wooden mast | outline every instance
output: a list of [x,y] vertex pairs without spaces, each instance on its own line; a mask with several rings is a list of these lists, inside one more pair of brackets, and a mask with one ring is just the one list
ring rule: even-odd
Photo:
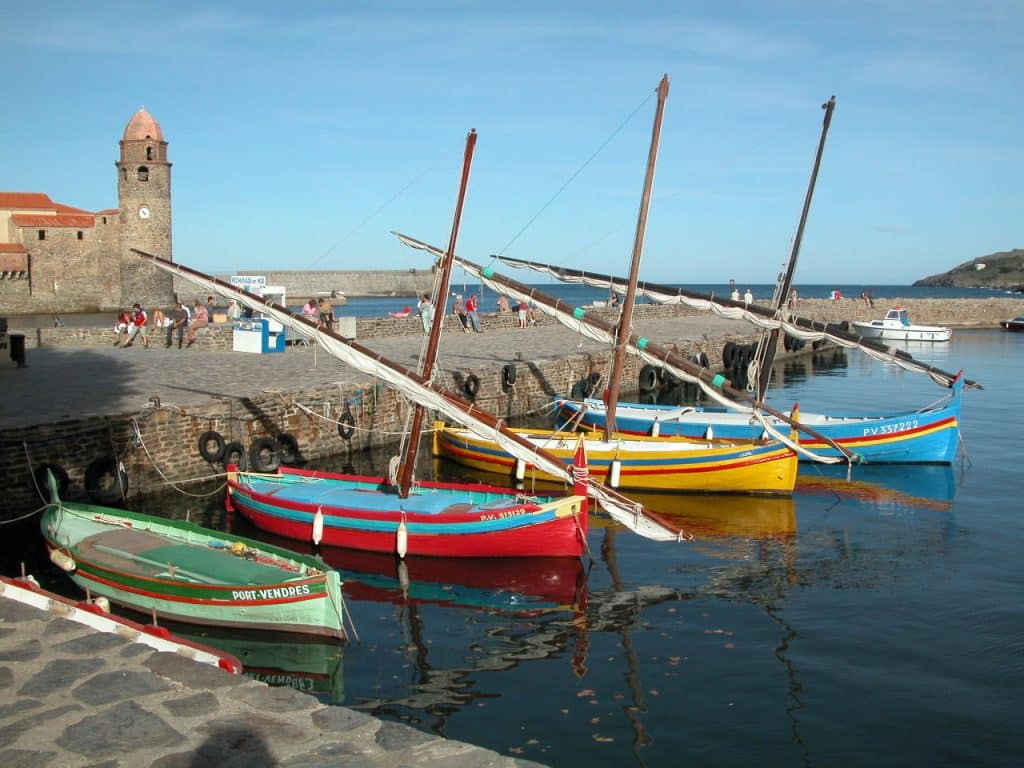
[[[835,95],[821,107],[825,110],[822,129],[817,149],[815,160],[790,258],[781,284],[778,289],[773,309],[778,313],[785,307],[793,284],[793,279],[803,235],[820,166],[826,139],[835,105]],[[766,395],[771,375],[771,371],[778,341],[779,329],[774,327],[762,340],[763,347],[761,351],[757,387],[755,394],[758,400],[763,401]]]
[[616,430],[615,417],[622,375],[622,369],[631,328],[636,289],[646,227],[665,104],[669,89],[669,80],[666,73],[660,82],[657,90],[658,102],[653,128],[646,173],[631,262],[630,274],[616,335],[613,364],[609,380],[606,422],[604,435],[606,440],[610,440]]
[[[440,258],[440,271],[435,297],[434,314],[426,350],[422,360],[420,373],[424,381],[430,381],[437,355],[442,328],[445,317],[445,309],[450,283],[450,276],[462,212],[477,135],[474,128],[467,135],[461,179],[447,251]],[[416,404],[408,441],[398,480],[398,490],[400,498],[407,498],[410,492],[425,414],[425,410],[422,405]]]

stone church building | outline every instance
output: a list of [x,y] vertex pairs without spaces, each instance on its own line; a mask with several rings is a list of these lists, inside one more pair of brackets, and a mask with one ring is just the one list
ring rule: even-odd
[[35,192],[0,192],[0,315],[110,311],[139,302],[146,306],[166,306],[174,303],[173,276],[149,265],[129,251],[132,247],[172,261],[171,166],[167,154],[167,143],[159,125],[146,110],[140,109],[129,121],[119,144],[120,155],[116,165],[118,207],[91,212],[53,201],[48,194]]

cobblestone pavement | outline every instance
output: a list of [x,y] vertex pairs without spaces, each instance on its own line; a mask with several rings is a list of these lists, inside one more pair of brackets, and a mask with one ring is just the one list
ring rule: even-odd
[[99,633],[67,619],[0,597],[0,760],[2,768],[135,768],[142,765],[157,768],[314,768],[343,765],[364,768],[394,768],[405,765],[452,768],[514,768],[539,765],[379,719],[339,706],[325,706],[313,697],[290,688],[276,688],[168,653],[160,653],[116,635]]
[[[203,350],[201,345],[185,350],[154,345],[147,349],[136,345],[131,348],[28,349],[26,368],[17,369],[9,359],[0,360],[0,429],[48,423],[87,415],[128,414],[142,410],[154,396],[165,405],[199,404],[211,398],[245,398],[265,390],[288,389],[338,382],[358,386],[372,379],[332,359],[316,346],[289,346],[284,353],[264,355]],[[507,328],[468,334],[456,333],[444,336],[437,364],[453,370],[503,363],[516,359],[535,361],[564,357],[570,354],[603,351],[608,347],[578,335],[558,324],[519,329]],[[750,325],[714,317],[682,317],[637,322],[635,331],[661,343],[728,335],[750,335]],[[398,363],[415,369],[426,336],[414,335],[370,339],[360,343]]]

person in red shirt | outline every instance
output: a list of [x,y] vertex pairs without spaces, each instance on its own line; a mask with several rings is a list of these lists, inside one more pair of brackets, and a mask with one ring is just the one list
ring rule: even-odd
[[478,333],[482,332],[477,311],[478,306],[477,297],[475,294],[466,299],[465,308],[471,324],[474,331]]
[[148,318],[146,313],[141,307],[139,303],[133,305],[132,321],[127,342],[123,347],[130,347],[136,337],[141,335],[141,339],[144,347],[148,349],[149,345],[147,322]]

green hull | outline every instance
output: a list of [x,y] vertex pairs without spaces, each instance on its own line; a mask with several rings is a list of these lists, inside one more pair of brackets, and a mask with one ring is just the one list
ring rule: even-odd
[[236,628],[251,628],[343,638],[341,577],[318,560],[240,537],[205,529],[194,524],[84,504],[59,502],[46,507],[40,527],[52,552],[54,561],[84,590],[140,612],[191,624]]

